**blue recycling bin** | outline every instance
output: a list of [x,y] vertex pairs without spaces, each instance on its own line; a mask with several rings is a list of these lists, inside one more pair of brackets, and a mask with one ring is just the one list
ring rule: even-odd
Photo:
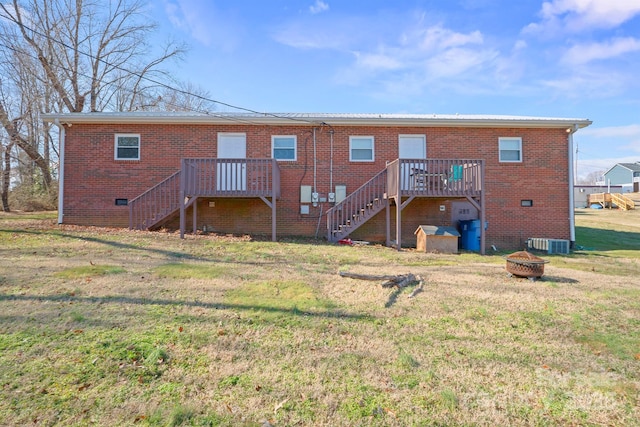
[[478,219],[474,220],[462,220],[458,223],[460,224],[461,242],[462,249],[473,251],[480,251],[481,229],[481,221]]

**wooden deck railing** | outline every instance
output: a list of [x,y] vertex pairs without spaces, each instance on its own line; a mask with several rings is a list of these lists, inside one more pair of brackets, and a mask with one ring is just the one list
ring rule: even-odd
[[386,168],[369,181],[349,195],[342,201],[327,211],[328,241],[336,241],[347,236],[386,206],[387,199],[399,196],[404,197],[480,197],[482,190],[483,161],[467,159],[398,159],[387,164]]
[[143,193],[129,202],[129,228],[143,230],[151,227],[159,222],[179,209],[180,181],[181,171],[177,171],[166,179]]
[[336,241],[349,234],[360,225],[384,208],[386,202],[387,170],[384,169],[367,182],[347,196],[347,197],[327,211],[327,223],[328,235],[327,237],[329,241]]
[[388,164],[388,190],[389,197],[402,196],[451,196],[456,197],[469,196],[474,197],[479,196],[482,190],[482,175],[483,161],[470,159],[398,159]]
[[235,159],[193,158],[182,160],[183,182],[183,189],[186,197],[196,197],[200,196],[215,197],[270,197],[275,194],[275,198],[280,196],[280,171],[276,159]]
[[204,197],[280,197],[280,172],[276,159],[226,159],[204,158],[196,159],[182,159],[181,169],[164,180],[129,202],[129,229],[147,229],[154,226],[179,210],[181,193],[187,198]]

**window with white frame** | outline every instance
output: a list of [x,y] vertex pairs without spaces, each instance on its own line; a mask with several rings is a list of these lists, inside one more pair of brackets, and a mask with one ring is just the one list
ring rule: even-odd
[[374,161],[374,136],[350,136],[349,143],[350,141],[350,161],[355,162],[367,162]]
[[115,134],[115,149],[114,156],[115,160],[140,160],[140,135],[136,134]]
[[499,137],[499,162],[522,162],[522,138],[518,137]]
[[297,137],[294,135],[273,135],[272,138],[272,158],[283,161],[293,161],[297,160]]

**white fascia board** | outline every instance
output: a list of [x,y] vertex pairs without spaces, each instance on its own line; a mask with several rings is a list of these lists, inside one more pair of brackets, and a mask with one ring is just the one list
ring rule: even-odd
[[402,126],[419,127],[478,127],[523,128],[583,128],[588,126],[593,122],[587,119],[508,116],[438,115],[367,114],[293,114],[289,113],[277,114],[268,113],[262,114],[232,114],[226,113],[203,115],[172,113],[64,113],[60,114],[42,114],[43,120],[47,122],[54,122],[56,119],[65,124],[104,124],[108,123],[121,124],[127,123],[144,124],[225,124],[252,125],[286,125],[317,126],[325,124],[333,126],[385,126],[398,127]]

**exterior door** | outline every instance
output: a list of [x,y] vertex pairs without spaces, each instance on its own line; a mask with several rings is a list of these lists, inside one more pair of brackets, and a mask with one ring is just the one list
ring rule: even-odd
[[[427,158],[426,151],[426,135],[399,135],[399,147],[398,151],[400,159],[418,159],[422,160]],[[420,167],[420,164],[403,163],[401,167],[401,189],[406,190],[412,188],[413,181],[412,178],[415,171],[413,170]]]
[[246,134],[242,133],[219,133],[217,151],[218,155],[218,159],[232,159],[238,161],[224,161],[220,162],[216,174],[216,189],[219,191],[246,191],[247,187],[247,177],[246,162],[240,159],[246,159]]

